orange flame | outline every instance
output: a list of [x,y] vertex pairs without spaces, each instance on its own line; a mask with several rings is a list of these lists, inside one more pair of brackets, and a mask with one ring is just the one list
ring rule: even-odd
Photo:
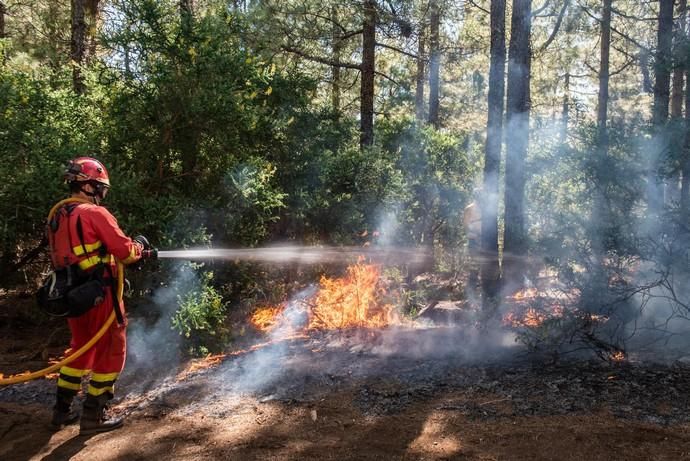
[[250,321],[254,327],[261,331],[266,332],[271,330],[278,323],[280,315],[284,309],[284,305],[279,306],[270,306],[257,309],[252,315]]
[[378,328],[400,322],[394,311],[394,306],[380,302],[382,291],[379,284],[380,271],[376,266],[359,263],[347,268],[347,273],[343,278],[334,280],[322,276],[320,283],[321,287],[315,299],[314,306],[311,311],[309,320],[308,329],[339,329],[351,327],[365,327]]
[[503,324],[515,328],[525,327],[532,328],[538,327],[549,319],[564,317],[565,312],[564,306],[561,302],[562,295],[554,290],[547,290],[541,293],[535,286],[521,290],[512,296],[507,297],[507,301],[512,301],[512,310],[503,316]]
[[504,316],[503,321],[504,325],[512,326],[516,328],[521,327],[537,327],[543,323],[547,319],[547,315],[532,308],[528,308],[521,316],[514,312],[510,312]]
[[626,356],[624,352],[622,351],[617,351],[610,354],[610,360],[616,362],[621,362],[625,360]]
[[530,288],[526,288],[509,297],[509,299],[520,301],[535,298],[538,294],[538,290],[534,286]]
[[[315,297],[308,303],[302,303],[308,315],[307,329],[339,329],[355,327],[381,328],[401,321],[394,311],[394,306],[386,303],[381,300],[383,293],[380,283],[380,271],[376,266],[358,263],[347,268],[346,275],[339,279],[333,279],[323,276],[320,281],[320,288]],[[250,321],[259,330],[265,332],[270,331],[280,323],[281,316],[285,308],[285,304],[278,306],[262,307],[252,314]]]

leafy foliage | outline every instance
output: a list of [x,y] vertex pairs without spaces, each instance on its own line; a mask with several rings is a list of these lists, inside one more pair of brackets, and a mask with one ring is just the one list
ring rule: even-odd
[[[41,239],[46,211],[66,192],[60,185],[61,168],[70,157],[95,155],[109,167],[113,186],[106,203],[127,233],[143,233],[162,249],[195,246],[256,246],[276,242],[359,244],[375,235],[376,243],[422,246],[435,252],[435,270],[454,272],[463,270],[461,213],[481,175],[486,115],[489,31],[488,0],[465,3],[442,1],[440,130],[410,118],[415,108],[415,90],[427,88],[429,3],[424,1],[377,2],[375,144],[362,150],[359,145],[359,121],[362,2],[348,1],[194,2],[194,12],[184,12],[177,1],[132,0],[104,2],[95,51],[80,67],[88,91],[77,95],[72,88],[72,64],[69,57],[70,17],[66,2],[7,2],[7,35],[0,42],[0,271],[23,256]],[[688,243],[688,215],[675,191],[652,227],[644,212],[650,151],[662,156],[658,172],[671,192],[687,162],[686,127],[678,117],[663,128],[673,142],[659,147],[649,126],[656,23],[656,3],[623,1],[616,5],[616,32],[612,43],[607,151],[597,140],[594,123],[597,95],[591,91],[596,82],[599,1],[585,0],[564,8],[565,2],[547,2],[533,19],[532,46],[531,140],[526,167],[530,261],[540,261],[524,271],[533,280],[545,264],[559,275],[559,283],[583,293],[571,323],[567,315],[559,319],[555,343],[574,330],[623,344],[625,331],[594,331],[582,325],[580,313],[610,316],[629,326],[631,306],[626,297],[640,301],[641,294],[666,297],[682,308],[684,272],[677,259]],[[249,269],[239,265],[205,281],[196,298],[182,297],[178,325],[183,333],[218,331],[222,300],[235,299],[257,283]],[[688,41],[677,31],[676,63],[684,63]],[[192,344],[197,353],[207,344]]]
[[201,356],[220,351],[227,342],[229,332],[224,326],[226,306],[217,290],[210,285],[213,278],[213,272],[207,272],[202,275],[202,279],[199,288],[188,292],[178,298],[178,309],[172,319],[172,327],[179,332],[183,339],[184,347],[191,356]]

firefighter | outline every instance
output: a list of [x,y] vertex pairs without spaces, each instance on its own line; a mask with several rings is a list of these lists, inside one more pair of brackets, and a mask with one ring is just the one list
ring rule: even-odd
[[[82,201],[66,203],[56,212],[48,227],[51,257],[55,269],[78,266],[79,274],[95,274],[102,283],[103,296],[94,299],[94,306],[81,315],[67,319],[72,338],[70,346],[73,351],[87,343],[101,328],[114,310],[117,320],[92,348],[68,365],[61,367],[57,384],[57,396],[51,424],[55,430],[77,422],[81,415],[80,434],[84,435],[113,430],[123,425],[123,418],[109,418],[106,412],[108,401],[114,397],[115,383],[124,366],[126,351],[126,318],[122,301],[117,299],[114,283],[118,276],[115,258],[125,265],[140,260],[149,248],[148,241],[142,236],[131,239],[124,234],[113,215],[100,204],[107,194],[110,187],[109,176],[103,164],[94,158],[81,157],[70,161],[65,172],[65,181],[69,185],[71,196]],[[82,414],[72,407],[72,403],[81,386],[82,379],[90,374],[90,378]]]
[[465,207],[463,214],[463,225],[467,241],[467,252],[469,267],[468,286],[472,289],[476,287],[479,281],[479,257],[481,246],[481,211],[479,201],[480,190],[475,189],[473,195],[474,199],[470,204]]

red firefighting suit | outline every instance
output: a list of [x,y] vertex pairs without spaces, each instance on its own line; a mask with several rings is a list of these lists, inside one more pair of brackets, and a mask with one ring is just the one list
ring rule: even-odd
[[[90,340],[104,324],[114,308],[119,309],[120,319],[125,319],[124,305],[121,301],[115,307],[113,282],[117,280],[118,270],[114,257],[126,265],[141,259],[142,246],[125,235],[119,227],[117,221],[106,208],[93,204],[80,203],[64,205],[57,213],[50,226],[51,255],[55,269],[76,263],[84,271],[102,270],[105,286],[105,296],[103,301],[79,317],[69,318],[68,322],[72,337],[70,346],[72,351],[76,351]],[[66,396],[75,395],[80,389],[82,376],[92,373],[88,388],[88,395],[97,397],[107,393],[110,399],[114,394],[114,384],[124,366],[126,353],[126,321],[113,323],[109,329],[92,348],[68,365],[61,367],[58,382],[58,393]]]

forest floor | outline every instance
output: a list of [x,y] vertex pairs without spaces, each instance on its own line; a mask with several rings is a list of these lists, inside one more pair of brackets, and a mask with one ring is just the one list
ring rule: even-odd
[[[162,350],[144,360],[133,356],[121,378],[112,413],[127,417],[124,428],[108,433],[81,437],[75,425],[53,433],[48,427],[56,379],[43,379],[0,389],[0,460],[226,459],[249,460],[471,459],[486,460],[675,460],[690,459],[690,364],[610,363],[574,359],[552,364],[529,362],[514,346],[503,345],[470,354],[466,349],[480,347],[476,337],[452,328],[420,328],[373,332],[355,331],[298,336],[226,355],[200,360],[175,362]],[[63,348],[68,335],[61,323],[32,323],[31,319],[14,318],[0,308],[0,356],[3,372],[11,373],[45,366],[45,359]],[[0,307],[6,307],[7,297],[0,296]]]

